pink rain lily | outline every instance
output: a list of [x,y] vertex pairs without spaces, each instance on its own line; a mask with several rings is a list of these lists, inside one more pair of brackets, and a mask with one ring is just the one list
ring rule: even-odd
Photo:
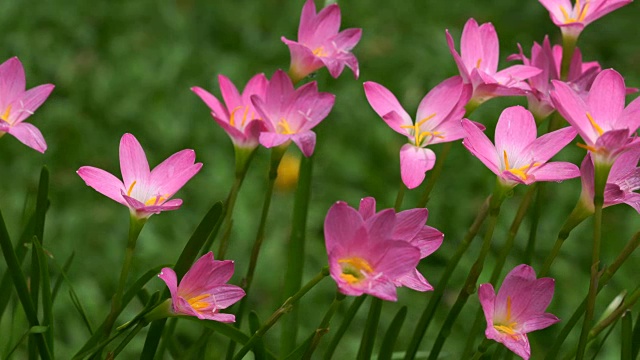
[[[401,225],[397,225],[398,219],[393,209],[386,209],[377,213],[369,206],[361,211],[366,212],[370,217],[364,219],[360,213],[343,202],[338,202],[329,209],[324,224],[325,242],[329,259],[330,274],[337,284],[339,291],[345,295],[359,296],[365,293],[389,301],[397,301],[396,285],[404,282],[405,277],[413,277],[421,255],[421,250],[405,239],[397,241],[394,237],[394,232],[398,232]],[[425,283],[416,284],[414,288],[425,288]],[[407,279],[406,283],[414,284]],[[415,228],[407,225],[407,229]]]
[[460,55],[455,49],[455,45],[452,37],[447,30],[446,35],[449,48],[453,56],[464,82],[472,84],[473,92],[470,103],[479,104],[493,97],[502,96],[524,95],[530,88],[528,84],[523,81],[543,71],[535,67],[524,65],[515,65],[497,72],[499,56],[499,44],[496,30],[490,22],[480,25],[472,18],[466,22],[462,33]]
[[141,219],[147,218],[152,215],[165,211],[179,209],[182,203],[181,199],[170,199],[181,187],[199,171],[202,166],[202,163],[195,163],[195,152],[189,149],[183,150],[174,154],[150,171],[147,159],[143,149],[135,137],[127,133],[121,138],[119,151],[120,157],[120,164],[123,181],[101,169],[89,166],[83,166],[77,172],[87,185],[93,188],[100,193],[128,207],[133,215]]
[[48,97],[54,88],[53,84],[44,84],[25,91],[25,75],[23,65],[17,57],[13,57],[6,61],[0,65],[0,137],[6,133],[10,134],[26,145],[42,153],[47,149],[47,145],[41,133],[36,127],[29,123],[22,122],[36,111]]
[[268,148],[288,144],[289,141],[293,141],[307,157],[313,154],[316,141],[316,134],[311,130],[327,116],[333,107],[335,96],[328,93],[318,92],[316,82],[310,82],[297,89],[294,88],[291,80],[283,70],[278,70],[273,76],[266,89],[266,94],[264,98],[254,95],[251,98],[253,105],[264,121],[268,131],[262,132],[259,137],[260,144]]
[[[640,148],[627,152],[619,156],[613,164],[609,173],[604,192],[604,207],[625,203],[632,207],[640,214],[640,193],[634,191],[640,190],[640,167],[638,163],[640,160]],[[581,165],[582,193],[581,198],[586,207],[593,212],[594,208],[593,200],[594,196],[594,165],[590,155],[591,154],[587,154]]]
[[478,292],[479,298],[487,323],[485,334],[487,338],[501,343],[523,359],[528,360],[531,354],[527,333],[545,328],[560,321],[555,315],[545,312],[553,297],[555,282],[553,278],[543,278],[537,279],[535,272],[530,266],[522,264],[516,267],[506,276],[496,296],[493,286],[489,283],[480,285]]
[[576,0],[573,6],[571,0],[539,0],[542,5],[547,9],[554,24],[560,28],[564,36],[568,36],[575,39],[588,24],[615,10],[632,2],[632,0]]
[[245,296],[244,290],[238,286],[226,284],[234,273],[234,262],[229,260],[222,261],[214,260],[212,252],[208,252],[194,263],[178,284],[176,273],[170,268],[163,268],[158,277],[165,282],[170,291],[173,312],[177,315],[194,316],[200,319],[214,320],[227,323],[236,321],[233,314],[220,313],[220,310],[227,308]]
[[471,86],[463,84],[461,76],[455,76],[444,81],[431,90],[422,100],[418,107],[415,123],[390,91],[381,85],[374,82],[364,82],[364,88],[367,99],[374,110],[392,129],[408,138],[410,143],[403,145],[400,151],[400,158],[401,178],[407,188],[412,189],[420,185],[424,180],[426,171],[432,169],[435,163],[436,157],[434,152],[426,147],[431,144],[454,141],[463,138],[465,134],[460,122],[465,113],[465,107],[471,95]]
[[352,70],[357,79],[359,72],[358,61],[351,51],[359,41],[362,33],[361,29],[352,28],[339,32],[341,18],[339,5],[331,4],[316,14],[316,8],[313,0],[307,0],[302,11],[298,33],[298,42],[292,41],[282,37],[282,41],[288,46],[291,54],[291,68],[290,73],[296,82],[325,65],[333,78],[337,78],[346,66]]
[[[438,249],[441,245],[444,238],[444,234],[435,228],[425,225],[428,217],[428,210],[425,208],[417,208],[396,213],[395,225],[391,235],[392,240],[404,241],[414,246],[420,250],[420,259],[427,257]],[[417,291],[429,291],[434,290],[432,286],[416,268],[414,270],[401,277],[394,280],[394,284],[398,287],[403,286],[410,288]],[[358,212],[361,216],[370,230],[373,230],[372,223],[373,225],[376,213],[376,200],[372,197],[368,197],[361,200]]]
[[[528,82],[531,87],[532,91],[527,93],[528,107],[539,119],[547,118],[555,109],[550,96],[551,80],[560,80],[560,68],[562,60],[562,47],[559,45],[551,46],[548,36],[546,36],[541,46],[535,41],[531,51],[531,59],[527,58],[524,54],[521,46],[519,45],[520,53],[509,56],[507,60],[521,60],[524,65],[533,66],[542,70],[541,73],[528,79]],[[580,96],[585,97],[593,82],[596,76],[602,69],[597,62],[583,62],[581,51],[576,47],[570,65],[566,83],[576,91]]]
[[190,89],[199,96],[211,110],[213,118],[227,133],[231,138],[235,146],[242,148],[247,148],[254,149],[258,144],[258,139],[260,132],[265,131],[266,127],[260,118],[251,101],[251,96],[255,95],[259,97],[264,97],[268,82],[264,74],[258,74],[249,80],[241,95],[232,82],[226,77],[222,75],[218,76],[220,88],[225,103],[224,107],[217,98],[205,90],[199,87],[194,87]]
[[520,183],[528,185],[537,181],[560,181],[577,177],[581,174],[576,165],[566,162],[547,162],[551,158],[575,138],[576,132],[571,126],[537,137],[536,124],[532,114],[521,106],[514,106],[504,110],[500,116],[495,130],[495,147],[484,133],[468,120],[463,120],[462,124],[467,134],[462,144],[475,156],[483,162],[505,185],[514,186]]
[[640,126],[640,98],[635,99],[625,109],[625,95],[627,91],[622,76],[613,69],[606,69],[597,75],[585,100],[572,87],[560,81],[552,81],[554,88],[551,92],[553,102],[559,112],[578,132],[586,144],[581,146],[591,151],[594,157],[594,161],[611,164],[622,153],[634,147],[640,146],[640,140],[633,135]]

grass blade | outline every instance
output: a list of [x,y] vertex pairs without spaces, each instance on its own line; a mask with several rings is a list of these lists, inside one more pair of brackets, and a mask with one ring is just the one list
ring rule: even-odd
[[[61,286],[63,281],[65,281],[66,275],[62,275],[68,273],[68,271],[74,259],[75,255],[75,251],[70,255],[65,262],[55,283],[52,292],[52,302],[55,302],[56,297],[59,290]],[[55,259],[54,262],[55,264]]]
[[405,319],[407,314],[407,307],[403,306],[397,313],[390,325],[386,333],[379,352],[378,360],[391,360],[395,344]]
[[363,295],[354,299],[352,304],[347,311],[345,315],[341,324],[336,333],[331,340],[323,358],[326,360],[330,360],[335,352],[336,348],[358,311],[362,304],[365,300],[367,296]]
[[[250,331],[252,334],[257,332],[261,328],[261,323],[255,311],[251,311],[249,314],[249,323]],[[259,339],[255,344],[253,350],[255,360],[265,360],[265,351],[263,339]]]
[[50,276],[48,266],[47,256],[40,243],[37,237],[34,236],[33,241],[33,249],[36,255],[39,264],[41,284],[43,317],[42,325],[47,327],[50,329],[46,333],[46,337],[49,349],[54,354],[54,325],[52,307],[53,305],[51,289]]
[[621,360],[633,360],[632,353],[633,339],[632,334],[633,330],[632,325],[632,316],[631,311],[627,311],[622,315],[621,332]]

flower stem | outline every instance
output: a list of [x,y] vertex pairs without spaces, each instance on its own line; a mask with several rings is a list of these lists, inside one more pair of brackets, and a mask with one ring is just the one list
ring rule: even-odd
[[336,348],[349,326],[351,322],[357,313],[359,309],[367,297],[366,295],[362,295],[355,298],[346,313],[337,331],[331,340],[324,354],[323,360],[330,360],[334,353]]
[[370,359],[372,354],[376,336],[379,321],[383,303],[383,301],[376,297],[372,297],[369,313],[357,356],[357,360],[366,360]]
[[604,191],[609,172],[611,168],[611,164],[607,163],[595,162],[594,185],[594,204],[595,208],[594,221],[593,247],[592,252],[591,278],[589,288],[586,311],[576,357],[577,360],[583,360],[588,338],[588,334],[593,318],[597,293],[599,273],[598,269],[600,260],[601,235],[602,215],[602,209],[604,202]]
[[570,66],[576,46],[577,41],[577,37],[572,35],[565,34],[563,33],[562,55],[561,70],[560,77],[562,81],[566,81],[568,77]]
[[122,267],[116,292],[112,300],[112,304],[110,313],[105,324],[104,333],[104,338],[108,338],[111,333],[117,317],[121,310],[122,304],[122,299],[132,261],[136,243],[140,233],[146,222],[147,218],[139,218],[131,214],[127,245],[125,252],[125,256]]
[[303,357],[303,359],[310,359],[313,353],[317,347],[323,335],[329,331],[329,323],[333,316],[336,312],[342,303],[346,296],[337,291],[335,299],[325,314],[320,324],[316,330],[312,340],[308,348]]
[[281,316],[291,311],[296,302],[330,273],[328,267],[324,267],[321,272],[312,279],[295,294],[286,300],[269,318],[251,337],[249,340],[232,359],[238,360],[242,359],[251,349],[256,342],[263,337],[266,332],[279,320]]
[[[403,201],[406,188],[406,187],[402,181],[401,180],[400,184],[394,205],[394,210],[397,212],[401,209]],[[421,207],[423,206],[418,206]]]
[[471,359],[472,360],[479,360],[495,342],[485,338],[482,342],[478,347],[477,350]]
[[415,329],[407,350],[405,354],[405,360],[411,360],[415,358],[421,341],[425,334],[435,313],[437,306],[442,298],[450,278],[458,264],[462,256],[470,246],[471,242],[475,237],[488,214],[490,199],[493,197],[489,196],[483,203],[474,221],[468,230],[463,240],[459,245],[454,254],[449,260],[441,278],[435,287],[431,298],[427,306],[423,312]]
[[463,287],[460,291],[456,300],[437,336],[435,343],[430,353],[429,360],[436,360],[446,340],[450,333],[454,323],[471,294],[475,293],[476,289],[476,283],[483,269],[486,257],[491,247],[491,243],[494,231],[496,226],[501,205],[510,187],[503,184],[498,180],[496,187],[492,196],[489,208],[489,220],[479,255],[476,261],[473,265]]
[[453,146],[453,142],[448,142],[443,145],[442,151],[438,155],[437,160],[435,166],[431,172],[426,184],[424,191],[416,207],[425,207],[429,200],[431,191],[432,191],[443,170],[445,162]]

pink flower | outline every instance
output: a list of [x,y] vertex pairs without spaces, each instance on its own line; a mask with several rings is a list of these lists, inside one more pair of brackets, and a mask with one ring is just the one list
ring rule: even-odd
[[346,66],[352,70],[357,79],[359,73],[358,62],[356,58],[350,51],[359,42],[362,30],[353,28],[339,32],[340,22],[340,9],[336,3],[328,6],[316,14],[316,8],[313,0],[307,0],[302,11],[298,33],[298,42],[292,41],[282,37],[282,41],[288,46],[291,54],[291,68],[290,72],[295,82],[326,65],[332,77],[337,78]]
[[563,35],[577,38],[585,26],[605,15],[633,1],[631,0],[575,0],[575,6],[572,6],[572,1],[568,0],[539,0],[542,5],[549,11],[553,23],[561,29]]
[[[396,214],[395,224],[391,236],[393,240],[403,241],[407,242],[420,250],[420,260],[435,252],[441,245],[444,238],[444,234],[435,228],[425,225],[428,217],[428,210],[425,208],[418,208],[404,211],[402,211]],[[419,271],[415,268],[413,271],[394,280],[394,284],[398,287],[403,286],[410,288],[417,291],[430,291],[434,289]],[[366,223],[370,226],[369,219],[373,219],[376,214],[376,200],[372,197],[368,197],[361,200],[358,212]]]
[[22,122],[36,111],[48,97],[54,88],[54,85],[48,84],[40,85],[25,92],[25,76],[24,69],[20,61],[16,56],[6,61],[0,65],[0,137],[7,133],[11,134],[21,142],[30,147],[42,153],[47,149],[47,145],[41,133],[36,127],[31,124]]
[[[330,273],[332,277],[336,282],[339,289],[345,295],[358,296],[365,293],[386,300],[397,301],[396,287],[404,277],[413,275],[421,256],[421,250],[406,240],[395,240],[394,235],[397,219],[394,209],[385,209],[376,214],[374,208],[370,206],[361,210],[371,216],[366,219],[360,213],[343,202],[338,202],[329,209],[324,226],[325,242],[329,259]],[[416,284],[416,288],[424,288],[426,284]]]
[[[640,160],[640,149],[636,149],[631,151],[626,152],[618,157],[613,164],[609,173],[604,193],[604,207],[610,206],[622,203],[626,203],[640,213],[640,193],[634,192],[640,188],[640,167],[637,165]],[[594,196],[594,165],[590,155],[591,154],[587,154],[581,165],[582,193],[581,198],[587,207],[593,212],[594,208],[593,200]]]
[[560,321],[555,315],[545,312],[553,297],[555,282],[553,278],[544,278],[536,279],[535,271],[530,266],[522,264],[516,267],[508,274],[496,295],[493,287],[490,283],[480,285],[478,292],[479,298],[487,323],[485,334],[487,338],[501,343],[516,354],[526,360],[530,357],[530,348],[527,333],[545,328]]
[[452,38],[447,29],[446,36],[450,51],[454,58],[464,82],[472,84],[473,88],[473,94],[470,101],[479,104],[493,97],[502,96],[524,95],[531,88],[523,81],[538,74],[542,71],[534,66],[520,65],[513,66],[497,72],[499,56],[499,46],[498,39],[495,29],[491,23],[486,23],[481,26],[472,18],[467,21],[464,27],[461,40],[461,51],[459,55],[455,49],[455,45]]
[[202,166],[201,162],[194,164],[195,152],[189,149],[174,154],[150,171],[146,156],[140,144],[133,135],[128,133],[123,135],[120,142],[120,164],[123,182],[104,170],[89,166],[83,166],[77,172],[87,185],[104,195],[128,207],[133,215],[141,219],[165,211],[178,209],[182,203],[182,199],[175,199],[169,200],[181,187],[199,171]]
[[424,181],[426,171],[432,169],[435,163],[436,157],[434,152],[426,147],[427,145],[458,140],[465,136],[460,121],[465,113],[465,107],[471,95],[471,86],[463,84],[461,76],[457,76],[448,79],[439,84],[425,96],[418,107],[415,124],[410,116],[402,107],[395,96],[387,89],[381,85],[374,82],[364,82],[364,88],[367,99],[374,110],[392,129],[401,134],[408,137],[409,143],[404,145],[400,151],[400,159],[401,177],[405,185],[410,189],[417,187]]
[[264,97],[268,82],[264,74],[258,74],[249,80],[242,94],[240,94],[232,82],[226,76],[218,75],[220,87],[225,106],[214,96],[205,90],[199,87],[192,87],[191,90],[199,96],[209,107],[214,120],[227,132],[236,146],[242,148],[247,148],[254,149],[258,144],[258,138],[261,131],[265,131],[266,127],[260,118],[251,101],[251,96],[255,95],[259,97]]
[[260,133],[259,140],[260,144],[268,148],[279,146],[293,141],[307,157],[313,154],[316,141],[316,134],[310,130],[323,120],[330,113],[336,96],[326,93],[318,92],[316,81],[309,83],[295,90],[291,80],[283,70],[278,70],[273,76],[266,89],[266,94],[264,98],[254,95],[251,98],[253,104],[264,121],[268,131]]
[[468,120],[463,120],[462,124],[467,134],[462,144],[475,156],[479,159],[508,186],[514,186],[519,183],[528,185],[537,181],[560,181],[577,177],[580,173],[576,165],[566,162],[547,162],[552,157],[574,139],[576,132],[571,126],[535,138],[537,133],[535,120],[529,111],[520,106],[514,106],[504,110],[500,116],[495,130],[495,147],[484,133]]
[[158,277],[164,281],[170,290],[172,303],[172,308],[176,315],[196,316],[200,319],[214,320],[221,322],[235,322],[235,316],[231,314],[220,313],[220,310],[227,308],[245,296],[243,289],[237,286],[226,284],[234,273],[234,262],[229,260],[222,261],[214,260],[213,253],[209,252],[195,262],[182,279],[178,286],[176,273],[170,268],[163,268]]
[[[527,93],[528,104],[529,110],[533,112],[538,118],[543,119],[550,115],[555,109],[550,96],[551,80],[560,80],[560,68],[562,60],[562,47],[559,45],[551,46],[547,35],[541,45],[535,42],[531,51],[531,59],[528,59],[524,54],[521,46],[519,45],[520,53],[509,56],[507,60],[513,60],[517,59],[522,61],[524,65],[534,66],[542,70],[541,73],[528,79],[528,82],[532,89],[531,93]],[[579,47],[575,49],[569,69],[567,80],[567,84],[575,90],[580,96],[585,97],[593,82],[596,76],[601,70],[600,65],[596,62],[582,62],[582,55]]]
[[552,81],[554,88],[551,92],[553,102],[560,114],[575,128],[587,145],[582,146],[592,152],[596,162],[611,163],[622,153],[636,146],[640,146],[640,141],[637,137],[633,136],[640,125],[640,98],[636,99],[625,108],[625,99],[626,89],[624,80],[620,74],[612,69],[606,69],[597,75],[585,100],[570,86],[560,81]]

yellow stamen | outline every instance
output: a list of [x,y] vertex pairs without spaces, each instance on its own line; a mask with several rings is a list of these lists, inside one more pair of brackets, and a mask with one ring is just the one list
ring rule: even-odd
[[246,121],[249,109],[249,106],[246,106],[245,109],[243,116],[242,123],[241,121],[241,126],[243,126],[243,128]]
[[283,130],[279,132],[282,134],[287,135],[294,134],[295,132],[291,130],[291,129],[286,119],[282,118],[281,118],[279,123],[278,124],[282,129]]
[[427,131],[422,132],[420,127],[429,120],[435,117],[436,113],[430,115],[411,125],[400,125],[401,128],[409,129],[413,129],[413,134],[415,141],[415,145],[419,147],[426,136],[432,136],[444,139],[442,132],[436,131],[431,132]]
[[511,317],[511,297],[509,296],[507,296],[507,321],[510,321]]
[[9,105],[6,110],[4,114],[0,117],[0,119],[4,120],[5,122],[9,122],[9,120],[8,120],[12,106],[10,105]]
[[500,332],[508,335],[515,339],[517,339],[519,335],[514,328],[517,326],[517,322],[511,322],[511,297],[507,295],[507,307],[506,312],[507,312],[505,321],[506,325],[502,324],[492,325],[496,330]]
[[598,134],[600,136],[602,135],[604,131],[603,130],[595,121],[589,112],[587,112],[586,115],[591,124]]
[[482,62],[482,59],[481,58],[477,60],[476,67],[477,68],[479,69]]
[[145,202],[145,205],[149,206],[156,205],[160,203],[161,203],[168,198],[168,195],[164,196],[154,196]]
[[229,124],[234,127],[235,127],[235,112],[244,107],[242,106],[238,106],[234,108],[231,113],[230,116]]
[[566,10],[563,6],[560,6],[560,10],[562,13],[565,19],[565,22],[568,23],[575,22],[575,20],[571,19],[571,18]]
[[585,145],[587,144],[577,143],[576,145],[581,148],[588,150],[588,151],[597,152],[599,151],[599,149],[593,146]]
[[129,196],[130,198],[133,189],[135,185],[137,182],[138,181],[133,181],[130,186],[127,192],[127,196]]
[[572,14],[577,12],[577,17],[572,17],[563,6],[560,6],[560,10],[565,18],[565,23],[568,24],[578,22],[583,22],[586,17],[590,3],[589,0],[586,0],[584,6],[581,6],[580,0],[576,0],[576,4],[572,10]]
[[[527,171],[534,167],[536,167],[542,165],[541,163],[535,163],[523,166],[519,168],[511,168],[509,163],[507,154],[506,150],[503,150],[503,155],[505,166],[505,170],[510,172],[524,181],[526,181],[528,177]],[[508,304],[510,304],[509,301],[511,300],[508,300]]]
[[[578,20],[579,22],[583,22],[587,14],[590,3],[587,1],[582,9],[581,9]],[[578,6],[579,2],[578,0],[576,6]]]
[[210,294],[202,294],[200,295],[195,297],[188,300],[188,302],[195,311],[200,310],[204,308],[208,307],[211,305],[210,303],[205,301],[200,301],[203,299],[207,298],[211,296]]
[[506,170],[510,170],[510,166],[508,160],[508,158],[506,150],[503,150],[503,156],[506,169]]
[[324,52],[324,48],[325,47],[321,46],[313,50],[313,55],[320,57],[322,57],[326,56],[326,53]]
[[359,282],[364,279],[366,275],[373,272],[373,269],[370,265],[365,259],[358,257],[349,257],[347,258],[339,259],[338,262],[342,267],[342,272],[339,276],[350,284],[354,284]]

